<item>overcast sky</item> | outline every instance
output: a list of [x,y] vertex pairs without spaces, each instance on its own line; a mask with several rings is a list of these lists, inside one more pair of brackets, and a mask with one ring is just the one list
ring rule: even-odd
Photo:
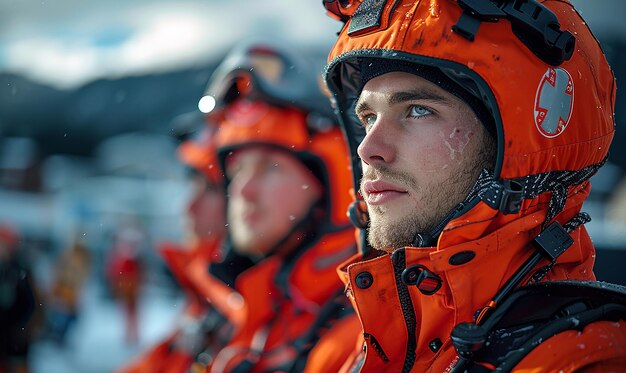
[[[203,63],[221,54],[238,40],[249,35],[277,36],[303,44],[316,45],[329,50],[340,24],[326,16],[319,0],[86,0],[0,0],[0,71],[18,73],[60,88],[71,88],[99,77],[113,77],[174,69]],[[619,29],[626,36],[626,0],[577,0],[580,9],[597,35]]]

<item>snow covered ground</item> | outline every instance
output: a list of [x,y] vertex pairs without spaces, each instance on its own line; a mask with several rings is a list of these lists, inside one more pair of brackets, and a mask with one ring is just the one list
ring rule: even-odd
[[121,307],[114,301],[106,296],[104,289],[97,282],[90,282],[87,286],[83,300],[83,306],[79,318],[67,335],[66,343],[62,346],[51,340],[44,339],[31,346],[30,361],[31,373],[109,373],[114,371],[162,338],[172,329],[176,318],[184,304],[181,296],[173,295],[172,291],[155,288],[147,288],[142,297],[139,308],[139,340],[137,344],[130,344],[125,341],[125,321]]

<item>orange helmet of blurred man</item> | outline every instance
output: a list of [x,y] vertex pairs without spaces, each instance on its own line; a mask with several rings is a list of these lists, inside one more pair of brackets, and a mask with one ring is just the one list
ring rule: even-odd
[[[220,124],[215,143],[220,164],[225,169],[228,156],[241,149],[255,147],[278,150],[296,158],[309,169],[322,186],[323,194],[321,201],[302,221],[293,223],[294,229],[289,234],[305,225],[315,227],[315,235],[321,235],[345,227],[349,222],[346,217],[346,210],[351,198],[350,193],[349,159],[346,144],[326,98],[320,88],[320,78],[311,63],[300,55],[271,43],[250,43],[243,44],[231,52],[216,70],[206,91],[205,97],[212,97],[215,101],[215,109],[208,115]],[[295,196],[285,196],[285,198],[298,198]],[[226,183],[231,182],[226,174]]]

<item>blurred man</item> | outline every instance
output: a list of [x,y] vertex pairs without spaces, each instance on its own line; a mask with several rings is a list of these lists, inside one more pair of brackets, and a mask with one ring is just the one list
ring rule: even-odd
[[626,361],[626,306],[624,289],[597,285],[593,272],[594,248],[583,225],[590,217],[579,211],[590,190],[589,178],[604,164],[614,131],[615,79],[598,44],[583,20],[567,1],[359,1],[325,0],[324,5],[335,17],[346,22],[329,57],[326,78],[352,150],[355,184],[361,192],[353,210],[356,223],[368,237],[361,242],[362,254],[346,262],[341,274],[362,324],[363,346],[345,366],[351,371],[372,372],[524,371],[528,372],[623,371]]
[[[226,209],[227,240],[224,244],[190,260],[176,260],[171,251],[168,255],[177,278],[196,294],[197,303],[205,312],[202,323],[195,330],[204,332],[203,338],[194,340],[183,325],[192,312],[186,312],[175,335],[127,372],[182,372],[189,367],[188,357],[195,356],[191,372],[278,371],[333,371],[338,369],[350,353],[358,332],[358,322],[342,295],[343,286],[336,276],[336,266],[355,252],[353,229],[345,214],[350,197],[350,186],[347,149],[326,98],[320,91],[314,67],[294,53],[269,44],[243,44],[232,52],[215,71],[207,92],[217,106],[209,115],[209,120],[220,125],[210,147],[201,152],[188,146],[180,147],[184,159],[200,159],[211,155],[214,146],[225,177]],[[219,204],[212,205],[206,197],[192,201],[189,210],[198,237],[215,232],[216,225],[209,222]],[[332,323],[332,333],[326,332]]]
[[125,339],[128,344],[139,344],[139,299],[142,289],[145,275],[142,255],[140,249],[144,239],[141,229],[134,224],[120,224],[114,235],[112,244],[107,253],[106,275],[114,298],[120,303],[125,319]]
[[197,268],[204,273],[210,262],[218,259],[225,230],[225,196],[221,173],[216,161],[214,143],[215,124],[208,122],[196,131],[197,135],[183,142],[178,149],[178,156],[183,163],[188,166],[188,175],[192,190],[186,211],[188,234],[188,242],[182,247],[167,243],[161,245],[161,253],[173,275],[185,294],[186,303],[185,308],[171,334],[135,361],[122,369],[123,373],[181,373],[188,372],[197,356],[207,348],[218,349],[225,344],[233,329],[234,320],[229,322],[212,308],[206,300],[202,289],[212,284],[204,282],[202,275],[198,278],[193,275]]
[[[232,52],[217,69],[210,81],[206,96],[215,100],[216,106],[210,116],[220,124],[216,139],[218,159],[224,171],[226,184],[228,232],[223,261],[214,263],[210,269],[211,275],[230,285],[241,295],[244,317],[228,344],[207,363],[206,371],[221,372],[303,371],[322,371],[337,370],[350,352],[358,331],[358,322],[342,296],[343,286],[336,276],[335,267],[355,252],[353,231],[346,216],[350,187],[347,147],[339,129],[332,120],[333,115],[326,98],[319,89],[317,70],[297,53],[266,43],[241,45]],[[255,264],[239,273],[230,268],[242,257]],[[215,304],[224,303],[224,299],[217,296],[209,298]],[[330,324],[336,325],[332,334],[326,333]]]

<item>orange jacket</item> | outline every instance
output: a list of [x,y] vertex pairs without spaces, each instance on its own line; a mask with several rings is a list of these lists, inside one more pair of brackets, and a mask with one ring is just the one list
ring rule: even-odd
[[[353,343],[360,329],[358,321],[341,294],[343,287],[334,274],[338,264],[355,252],[352,229],[344,229],[323,236],[309,247],[302,247],[296,257],[288,260],[277,255],[265,259],[240,274],[234,286],[244,299],[245,315],[243,322],[226,347],[219,352],[208,372],[229,372],[240,366],[248,366],[251,372],[303,370],[306,363],[308,371],[337,371],[351,352]],[[328,328],[331,323],[336,326],[329,333]],[[318,344],[311,350],[312,343]]]
[[[512,32],[520,24],[513,24],[513,16],[487,16],[481,21],[472,11],[461,8],[461,1],[435,0],[340,1],[324,0],[326,7],[337,18],[346,22],[329,57],[325,78],[351,146],[355,176],[358,185],[360,165],[356,149],[364,133],[354,114],[354,104],[360,92],[360,68],[371,59],[397,60],[436,67],[457,83],[468,85],[490,111],[496,126],[498,153],[490,187],[503,189],[509,181],[518,183],[520,197],[518,204],[507,204],[504,192],[496,198],[480,193],[455,217],[446,224],[434,248],[399,248],[392,255],[370,253],[355,256],[341,266],[340,275],[347,286],[346,292],[358,314],[362,327],[361,342],[343,371],[380,372],[448,372],[457,364],[458,356],[450,337],[454,327],[463,322],[472,322],[477,311],[488,305],[503,286],[535,250],[531,242],[551,222],[567,223],[577,216],[590,189],[589,177],[603,164],[614,133],[615,80],[600,47],[586,24],[566,0],[541,1],[556,16],[557,24],[541,30],[547,33],[538,39],[522,27],[522,38]],[[602,370],[616,367],[622,372],[626,353],[626,323],[598,321],[580,330],[559,333],[539,344],[515,367],[518,372],[565,372]],[[548,271],[543,280],[593,280],[594,247],[583,225],[569,233],[574,242]],[[439,277],[441,287],[429,295],[406,283],[402,276],[425,270]],[[555,44],[566,52],[562,61],[550,53],[531,50],[553,36],[563,35]],[[527,18],[542,20],[547,12],[537,7]],[[535,7],[535,2],[515,2],[520,9]],[[531,274],[548,265],[544,258],[534,268]],[[563,30],[575,38],[575,45],[563,42],[567,34]],[[452,29],[459,25],[470,33],[469,37]],[[491,8],[495,2],[468,2]]]
[[[356,363],[363,364],[360,372],[402,371],[408,356],[409,338],[415,338],[415,354],[411,372],[444,372],[454,365],[458,357],[450,339],[452,328],[460,322],[472,320],[475,312],[488,304],[491,298],[528,256],[530,240],[538,233],[546,209],[539,204],[528,215],[521,217],[509,215],[508,219],[483,206],[478,206],[461,218],[450,223],[440,238],[438,247],[401,249],[391,254],[363,261],[358,254],[341,267],[340,275],[347,285],[347,293],[361,321],[365,342],[364,353],[355,354],[345,367],[347,372]],[[589,326],[581,333],[574,331],[564,332],[541,344],[519,364],[519,372],[574,372],[585,366],[613,361],[619,366],[626,354],[626,323],[600,322]],[[574,231],[575,244],[564,253],[546,276],[545,280],[561,280],[566,279],[591,280],[595,278],[592,271],[595,252],[584,226]],[[443,286],[434,295],[424,295],[414,286],[406,286],[398,277],[404,269],[418,264],[424,266],[441,277]],[[565,210],[558,219],[566,220],[577,213],[588,191],[588,186],[571,198]],[[450,265],[450,259],[456,254],[470,251],[476,254],[474,259],[463,265]],[[401,301],[403,293],[408,295],[415,319],[409,328],[403,310],[408,306]],[[470,237],[479,236],[466,242],[454,243],[458,237]],[[371,275],[371,285],[365,287],[362,280],[367,274]],[[496,224],[502,227],[490,232],[487,227]]]

